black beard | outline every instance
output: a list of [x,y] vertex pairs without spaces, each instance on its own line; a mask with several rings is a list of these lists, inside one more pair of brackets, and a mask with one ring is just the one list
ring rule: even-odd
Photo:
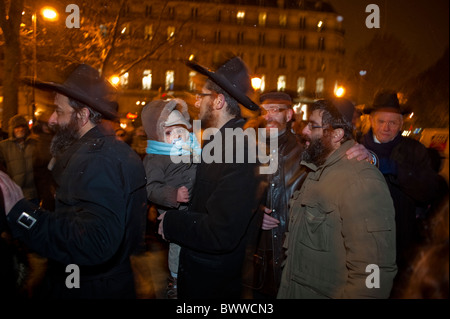
[[302,154],[301,159],[307,163],[311,163],[318,167],[324,164],[329,155],[333,150],[330,137],[326,136],[323,136],[320,138],[312,140],[308,139],[310,143],[306,150]]
[[51,127],[55,134],[52,140],[50,147],[50,151],[53,157],[57,157],[66,151],[73,143],[79,139],[79,128],[75,112],[73,117],[72,115],[70,122],[64,125],[60,125],[56,124]]

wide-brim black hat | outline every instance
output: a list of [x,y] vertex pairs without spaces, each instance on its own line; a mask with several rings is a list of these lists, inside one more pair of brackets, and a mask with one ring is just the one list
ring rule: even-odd
[[412,111],[405,105],[401,105],[398,98],[397,92],[390,90],[382,90],[375,95],[372,105],[365,106],[362,113],[369,114],[378,111],[390,112],[395,113],[401,114],[403,115],[408,114]]
[[216,72],[214,72],[192,61],[186,61],[186,65],[196,71],[206,76],[224,90],[239,103],[248,109],[253,110],[251,111],[259,110],[259,106],[250,99],[247,94],[251,89],[251,83],[247,67],[243,61],[238,57],[233,57],[218,68]]
[[112,120],[118,119],[118,103],[112,99],[116,93],[115,88],[105,79],[99,74],[99,72],[90,66],[85,64],[78,64],[75,68],[69,75],[63,83],[47,82],[36,80],[32,78],[26,78],[22,80],[26,84],[42,90],[56,92],[81,102],[87,105],[96,111],[102,114],[105,119]]

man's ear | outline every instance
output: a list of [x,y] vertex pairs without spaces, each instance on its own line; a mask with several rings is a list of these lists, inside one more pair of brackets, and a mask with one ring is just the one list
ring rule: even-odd
[[288,122],[293,118],[293,114],[294,114],[292,109],[288,108],[286,111],[286,122]]
[[213,106],[214,104],[214,109],[218,110],[222,109],[225,105],[225,98],[223,94],[218,94],[214,101]]
[[90,113],[89,109],[85,107],[84,109],[83,107],[79,113],[77,113],[77,117],[80,122],[80,123],[83,127],[89,120]]
[[344,136],[344,130],[342,128],[338,128],[333,130],[331,138],[333,143],[339,143],[342,139]]

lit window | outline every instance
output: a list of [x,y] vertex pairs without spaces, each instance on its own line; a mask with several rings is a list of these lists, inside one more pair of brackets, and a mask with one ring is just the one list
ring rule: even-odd
[[145,28],[144,33],[145,31],[145,36],[144,36],[146,40],[152,40],[153,36],[153,26],[151,25],[146,25]]
[[297,81],[297,91],[298,95],[302,95],[303,94],[305,90],[306,78],[304,77],[299,77]]
[[175,27],[173,26],[169,26],[167,30],[167,40],[173,40],[175,33]]
[[264,92],[265,90],[265,75],[262,75],[261,77],[261,81],[260,92]]
[[119,76],[119,82],[122,87],[124,87],[128,85],[129,77],[129,73],[127,72]]
[[317,25],[317,31],[321,31],[323,26],[323,22],[324,21],[320,20]]
[[287,24],[287,15],[285,14],[280,14],[279,21],[280,26],[286,26]]
[[197,73],[194,71],[190,71],[189,76],[189,80],[188,84],[190,92],[191,91],[195,91],[196,89],[196,85],[194,79]]
[[237,14],[237,20],[238,24],[242,24],[244,23],[245,15],[245,11],[238,11]]
[[151,70],[144,70],[142,80],[142,89],[145,90],[150,90],[152,85],[152,74]]
[[285,75],[281,75],[278,77],[277,86],[277,90],[280,91],[284,91],[286,88],[286,77]]
[[266,25],[267,13],[265,12],[261,12],[260,14],[259,12],[259,16],[258,23],[259,21],[259,26],[264,26]]
[[318,78],[316,81],[316,93],[318,94],[322,94],[324,90],[324,78]]
[[122,26],[121,33],[123,36],[127,36],[130,35],[130,27],[129,23],[124,24]]
[[174,89],[174,72],[173,70],[169,70],[166,72],[165,83],[165,89],[166,91],[170,91]]

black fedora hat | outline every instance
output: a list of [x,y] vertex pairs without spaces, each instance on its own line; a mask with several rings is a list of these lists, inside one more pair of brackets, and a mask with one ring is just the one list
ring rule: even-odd
[[401,105],[399,101],[397,92],[392,90],[381,90],[375,94],[373,104],[366,107],[363,110],[365,114],[369,114],[373,112],[380,111],[396,113],[404,115],[411,112],[405,107]]
[[99,72],[90,66],[85,64],[77,64],[75,68],[69,75],[63,83],[49,82],[45,82],[33,79],[34,78],[25,78],[23,82],[38,89],[49,91],[54,91],[63,95],[81,102],[87,105],[103,115],[105,119],[112,120],[117,119],[118,103],[112,100],[113,96],[116,92],[115,88],[105,79],[99,74]]
[[247,94],[251,89],[251,83],[247,68],[244,62],[238,57],[233,57],[218,68],[216,72],[214,72],[192,61],[186,61],[186,65],[196,71],[206,76],[224,90],[232,97],[246,108],[252,110],[259,110],[259,106],[250,99]]

